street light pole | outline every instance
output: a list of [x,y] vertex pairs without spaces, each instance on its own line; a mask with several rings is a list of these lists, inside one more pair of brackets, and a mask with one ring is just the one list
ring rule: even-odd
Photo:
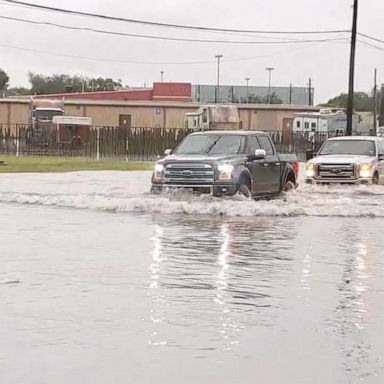
[[348,103],[347,108],[347,122],[346,135],[352,135],[353,123],[354,99],[354,86],[355,64],[356,45],[357,35],[357,30],[358,8],[358,0],[354,0],[353,11],[353,17],[352,34],[351,41],[350,58],[349,81]]
[[215,55],[215,57],[217,60],[217,85],[215,98],[215,102],[218,103],[219,103],[220,99],[220,61],[223,56],[224,55],[218,54],[220,55]]
[[271,98],[271,80],[272,72],[274,69],[274,67],[269,67],[265,69],[268,71],[269,80],[268,78],[268,90],[267,103],[270,104]]
[[245,77],[246,83],[246,96],[247,94],[246,102],[249,103],[249,83],[250,79],[248,76],[246,79]]
[[161,83],[163,83],[164,73],[164,71],[162,71],[160,72],[161,76]]

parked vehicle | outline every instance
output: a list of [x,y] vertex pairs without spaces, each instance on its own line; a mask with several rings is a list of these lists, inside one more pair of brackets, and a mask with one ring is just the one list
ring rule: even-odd
[[195,112],[186,113],[185,120],[185,126],[187,129],[206,130],[232,130],[241,128],[240,115],[237,107],[233,105],[206,105],[201,107]]
[[377,136],[380,137],[384,137],[384,126],[381,126],[377,128]]
[[268,133],[251,131],[207,131],[193,133],[187,136],[173,152],[167,149],[165,157],[156,163],[152,179],[152,192],[160,192],[180,188],[191,190],[198,193],[209,193],[217,196],[241,194],[254,197],[266,195],[274,195],[293,189],[297,186],[299,164],[295,155],[277,153]]
[[326,140],[317,155],[307,163],[306,172],[306,182],[322,184],[338,183],[359,184],[363,183],[384,184],[384,138],[378,137],[350,136],[345,137],[338,137]]
[[65,145],[77,145],[88,144],[91,139],[91,133],[92,119],[88,117],[66,116],[54,116],[52,120],[52,125],[57,131],[57,140],[58,144]]
[[29,110],[29,129],[27,133],[27,139],[32,143],[44,146],[53,139],[52,123],[55,116],[64,116],[64,100],[37,99],[31,98]]

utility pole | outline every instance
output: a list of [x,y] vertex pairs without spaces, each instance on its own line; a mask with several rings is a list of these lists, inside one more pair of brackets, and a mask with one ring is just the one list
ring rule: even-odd
[[269,67],[265,69],[268,71],[268,90],[267,103],[270,104],[271,100],[271,80],[272,72],[274,69],[273,67]]
[[291,106],[292,102],[292,98],[293,88],[292,83],[290,83],[289,92],[289,103]]
[[384,84],[381,85],[380,101],[379,106],[380,104],[379,111],[379,127],[384,126]]
[[163,83],[164,75],[164,71],[162,71],[160,72],[161,76],[161,83]]
[[248,76],[246,79],[245,77],[246,83],[246,95],[247,95],[246,99],[247,101],[245,102],[249,103],[249,83],[250,79]]
[[217,85],[215,99],[215,103],[219,103],[220,101],[220,61],[223,56],[224,55],[219,54],[217,55],[215,55],[215,57],[217,60]]
[[353,125],[354,101],[354,86],[355,64],[356,45],[357,35],[357,31],[358,9],[358,0],[354,0],[353,11],[352,35],[351,38],[350,61],[349,76],[349,90],[348,95],[347,118],[347,123],[346,134],[350,136],[352,135]]
[[311,106],[313,105],[312,94],[312,80],[313,79],[309,78],[308,85],[308,105]]
[[374,71],[374,80],[373,99],[373,135],[377,136],[377,108],[378,104],[377,97],[377,68],[375,68]]

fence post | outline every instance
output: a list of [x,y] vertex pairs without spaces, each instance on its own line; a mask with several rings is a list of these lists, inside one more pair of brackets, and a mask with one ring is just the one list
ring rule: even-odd
[[16,157],[19,157],[20,155],[20,130],[19,126],[16,126]]
[[97,161],[101,160],[100,159],[100,129],[101,128],[97,127]]

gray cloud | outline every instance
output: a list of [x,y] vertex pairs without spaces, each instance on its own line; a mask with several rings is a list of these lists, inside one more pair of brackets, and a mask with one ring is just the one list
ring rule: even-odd
[[[174,42],[100,35],[82,31],[68,31],[51,27],[25,24],[12,21],[0,20],[0,43],[24,48],[106,59],[158,62],[211,61],[216,53],[224,54],[224,60],[249,57],[258,57],[251,60],[222,62],[222,84],[245,84],[244,77],[251,77],[251,85],[265,85],[267,81],[265,67],[274,65],[273,84],[282,86],[292,84],[300,86],[305,85],[309,77],[313,77],[316,90],[316,101],[321,102],[347,89],[349,46],[344,43],[315,43],[299,45],[230,45]],[[106,1],[38,0],[40,4],[127,17],[173,23],[247,29],[288,30],[349,29],[351,22],[351,0],[271,0],[267,2],[258,0],[240,0],[233,2],[218,0],[148,0],[134,1],[120,0]],[[165,80],[199,83],[215,83],[216,68],[215,63],[186,65],[109,63],[56,56],[40,53],[23,51],[0,46],[1,65],[11,76],[11,85],[27,85],[26,75],[29,70],[46,73],[73,73],[91,76],[110,76],[123,79],[124,84],[135,86],[159,80],[161,70],[165,71]],[[87,26],[126,32],[194,38],[217,39],[240,39],[244,37],[226,34],[190,32],[146,27],[32,10],[21,7],[12,7],[0,2],[1,15],[56,22],[68,25]],[[384,53],[359,44],[357,55],[356,89],[366,91],[371,89],[374,66],[380,67]],[[380,15],[384,13],[384,3],[380,0],[366,0],[360,4],[359,31],[383,38]]]

